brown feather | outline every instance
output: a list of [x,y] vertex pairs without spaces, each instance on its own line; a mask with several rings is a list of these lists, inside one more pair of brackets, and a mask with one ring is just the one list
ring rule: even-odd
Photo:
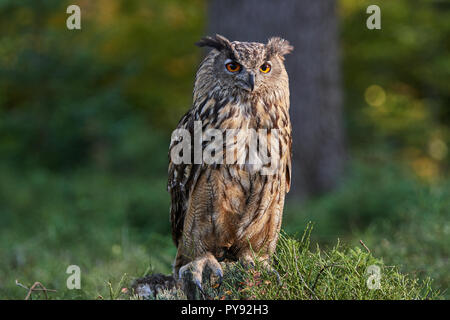
[[[257,43],[231,42],[223,37],[217,36],[213,38],[204,38],[199,42],[199,46],[208,46],[214,48],[202,62],[196,76],[192,107],[180,120],[177,129],[186,129],[192,136],[194,132],[194,121],[201,121],[203,131],[209,129],[219,129],[223,134],[224,155],[233,148],[235,154],[244,158],[244,163],[192,164],[176,164],[169,158],[169,169],[168,190],[171,196],[170,216],[172,228],[172,236],[178,250],[174,271],[202,254],[211,254],[218,259],[244,259],[253,250],[260,251],[266,259],[274,252],[281,224],[285,195],[290,190],[291,174],[291,126],[289,118],[289,90],[287,73],[284,68],[282,56],[293,49],[288,42],[279,38],[272,38],[267,45]],[[250,151],[248,142],[249,136],[245,129],[267,129],[269,138],[277,129],[279,134],[279,153],[280,163],[272,175],[264,175],[249,164]],[[245,70],[258,69],[263,60],[270,56],[274,74],[260,81],[256,90],[250,93],[233,84],[229,75],[221,71],[223,61],[230,58],[230,53]],[[225,132],[229,129],[240,129],[237,140],[246,142],[238,148],[227,142]],[[169,156],[180,141],[173,139],[169,149]],[[191,139],[191,160],[193,160],[194,139]],[[203,152],[211,142],[204,141],[202,147]],[[271,156],[275,155],[271,145]]]

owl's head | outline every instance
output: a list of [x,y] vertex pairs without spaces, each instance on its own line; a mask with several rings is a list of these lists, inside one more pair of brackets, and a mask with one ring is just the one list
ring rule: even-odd
[[219,34],[214,37],[206,37],[202,39],[196,44],[201,47],[210,47],[214,49],[210,53],[205,60],[208,64],[201,66],[208,68],[208,80],[215,82],[223,89],[237,89],[249,94],[264,91],[270,91],[281,87],[288,86],[288,79],[284,64],[284,56],[292,51],[293,47],[286,40],[276,37],[270,38],[266,44],[253,42],[248,42],[230,41]]

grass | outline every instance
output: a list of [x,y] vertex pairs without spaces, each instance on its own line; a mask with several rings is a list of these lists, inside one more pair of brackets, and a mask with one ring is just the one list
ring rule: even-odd
[[312,235],[312,241],[320,244],[325,248],[331,248],[337,237],[350,246],[359,246],[359,240],[363,240],[375,256],[380,257],[389,265],[396,265],[403,273],[411,273],[423,280],[429,277],[434,279],[433,286],[442,292],[442,297],[449,298],[450,274],[448,263],[450,252],[448,241],[450,237],[450,184],[445,181],[431,185],[423,183],[394,165],[368,165],[363,162],[354,162],[352,169],[339,189],[334,192],[317,199],[313,199],[301,205],[289,204],[285,214],[285,230],[290,234],[299,234],[299,227],[306,221],[315,221],[315,231]]
[[[438,297],[438,292],[432,290],[430,280],[421,281],[413,277],[400,273],[396,267],[385,265],[381,259],[374,257],[362,247],[347,248],[338,243],[330,250],[321,250],[318,246],[311,250],[309,243],[309,233],[312,229],[308,228],[300,241],[287,236],[281,236],[274,259],[274,265],[281,277],[281,287],[274,275],[266,271],[261,265],[257,265],[255,270],[245,271],[241,287],[236,288],[236,282],[227,283],[230,290],[235,297],[254,299],[300,299],[327,300],[354,299],[358,300],[375,299],[389,300],[414,299],[432,299]],[[379,269],[380,277],[377,281],[377,276],[370,268]]]
[[[276,259],[276,267],[286,287],[281,290],[273,281],[272,276],[257,270],[255,274],[238,273],[248,278],[231,277],[227,291],[212,293],[212,297],[242,298],[375,299],[448,298],[449,273],[448,269],[450,220],[450,189],[445,182],[434,185],[425,185],[392,166],[368,164],[361,161],[354,163],[341,187],[334,192],[301,204],[289,203],[286,209],[283,228],[287,234],[280,239]],[[165,176],[105,172],[96,168],[87,168],[58,174],[42,169],[17,170],[10,166],[1,165],[0,173],[0,299],[24,299],[28,291],[15,284],[16,280],[28,288],[38,281],[57,292],[48,292],[49,299],[128,299],[130,294],[122,291],[133,279],[155,272],[169,274],[176,250],[170,238],[168,215],[169,198],[165,188]],[[381,267],[381,290],[368,290],[365,284],[367,280],[366,269],[372,263]],[[67,267],[74,264],[81,267],[81,290],[66,289]],[[314,221],[314,231],[311,235],[311,248],[306,249],[305,242],[300,240],[307,221]],[[32,299],[45,299],[43,292],[32,293]],[[370,254],[359,244],[361,238],[372,253]],[[243,291],[238,282],[253,284]],[[430,292],[429,277],[433,279]]]
[[[439,292],[432,289],[430,278],[422,281],[413,276],[400,273],[396,267],[385,265],[381,259],[373,257],[366,247],[347,248],[338,243],[330,250],[321,250],[318,246],[313,249],[310,248],[310,234],[312,229],[309,224],[301,240],[295,239],[286,235],[281,235],[273,261],[273,265],[279,274],[282,281],[278,281],[276,275],[263,267],[261,263],[256,263],[255,268],[247,269],[236,263],[225,266],[225,276],[222,285],[218,286],[214,281],[209,285],[204,285],[207,298],[219,300],[227,299],[320,300],[365,300],[369,299],[386,300],[434,299],[439,297]],[[183,299],[185,295],[179,290],[161,291],[155,298],[159,300]]]
[[[15,285],[15,279],[29,288],[37,280],[48,288],[57,290],[57,294],[50,294],[51,299],[94,299],[99,296],[109,297],[108,282],[117,283],[125,272],[133,276],[140,276],[153,270],[169,273],[172,260],[176,252],[170,236],[167,208],[168,196],[165,190],[165,181],[147,176],[119,176],[93,171],[79,171],[63,175],[40,170],[34,170],[17,172],[7,168],[0,168],[0,195],[0,299],[23,299],[26,295],[25,290]],[[78,265],[81,269],[81,290],[67,290],[66,285],[66,270],[69,265]]]

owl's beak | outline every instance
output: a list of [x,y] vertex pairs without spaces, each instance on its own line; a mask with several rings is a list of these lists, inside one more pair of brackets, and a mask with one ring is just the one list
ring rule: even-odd
[[252,91],[254,90],[255,82],[255,75],[253,73],[249,73],[248,84],[251,92]]
[[255,87],[255,74],[252,72],[247,72],[244,74],[241,75],[243,76],[239,79],[238,84],[238,86],[247,91],[252,92],[254,91]]

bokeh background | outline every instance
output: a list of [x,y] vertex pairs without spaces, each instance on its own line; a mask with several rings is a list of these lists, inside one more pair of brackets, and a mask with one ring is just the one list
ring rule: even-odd
[[[234,40],[265,40],[267,34],[284,36],[296,45],[296,51],[286,58],[293,97],[291,108],[296,143],[294,173],[296,187],[290,192],[282,228],[290,234],[301,234],[308,221],[314,222],[313,241],[326,248],[339,241],[355,247],[361,238],[374,255],[408,273],[434,279],[434,285],[448,299],[450,238],[449,126],[450,122],[450,2],[442,0],[416,0],[376,1],[354,0],[326,1],[316,4],[306,1],[247,1],[241,6],[236,1],[178,0],[157,1],[119,0],[72,1],[56,0],[0,0],[0,298],[25,298],[26,291],[15,284],[15,279],[28,286],[39,280],[48,288],[59,290],[50,297],[95,299],[108,296],[108,281],[115,283],[126,274],[131,279],[153,271],[169,273],[176,250],[170,238],[169,196],[166,190],[168,147],[171,132],[190,105],[195,71],[205,52],[192,45],[206,34],[222,33]],[[66,9],[71,3],[81,6],[82,30],[69,31],[66,27]],[[66,268],[74,263],[82,269],[82,290],[66,290]],[[381,30],[368,30],[366,7],[377,3],[381,9]]]

